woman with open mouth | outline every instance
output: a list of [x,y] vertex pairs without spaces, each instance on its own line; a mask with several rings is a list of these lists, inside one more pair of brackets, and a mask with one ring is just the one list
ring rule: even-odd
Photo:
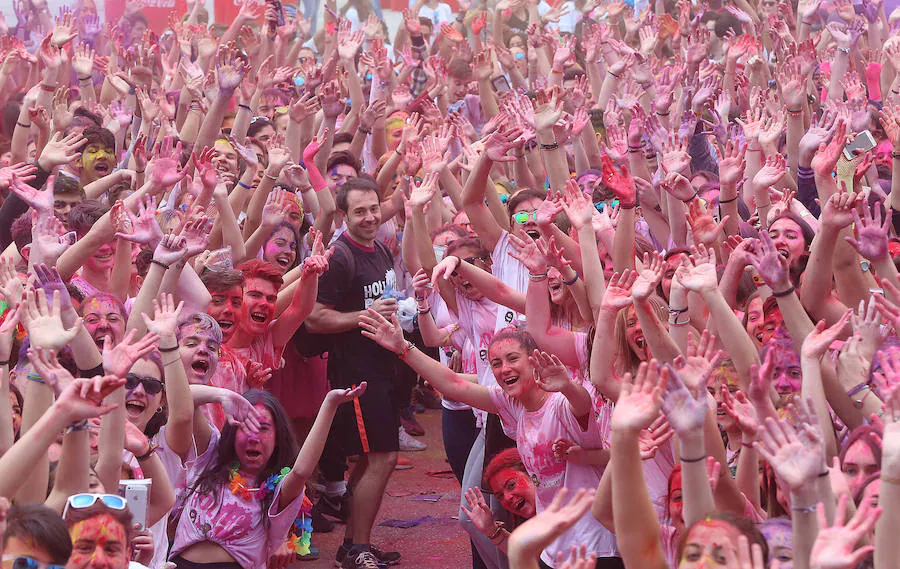
[[[375,311],[370,310],[359,318],[363,335],[397,354],[399,358],[448,397],[489,413],[498,414],[506,431],[515,434],[517,447],[528,472],[535,482],[537,513],[548,506],[563,485],[571,491],[581,488],[594,490],[599,483],[600,470],[564,460],[552,451],[554,440],[565,438],[587,448],[602,447],[599,427],[592,414],[594,396],[581,383],[573,380],[559,358],[538,351],[535,341],[528,333],[511,327],[505,328],[493,336],[488,349],[488,359],[496,384],[490,387],[474,383],[432,359],[405,340],[396,316],[391,323]],[[541,554],[541,560],[551,567],[557,565],[559,553],[568,553],[574,545],[584,545],[600,559],[604,566],[622,567],[616,553],[614,536],[589,515],[585,515]]]

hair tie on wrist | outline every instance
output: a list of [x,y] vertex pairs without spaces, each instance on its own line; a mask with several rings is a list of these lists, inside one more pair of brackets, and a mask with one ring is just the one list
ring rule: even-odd
[[170,265],[160,261],[156,259],[152,259],[150,264],[155,264],[161,267],[166,270],[170,269]]
[[157,348],[159,352],[164,353],[174,352],[178,350],[180,346],[177,344],[173,347],[164,348],[160,346]]
[[682,456],[683,457],[680,457],[681,462],[686,463],[695,463],[700,462],[706,459],[708,455],[704,455],[694,459],[687,459]]
[[246,189],[249,190],[251,189],[251,186],[242,182],[243,181],[238,180],[237,184],[241,187]]
[[781,298],[787,296],[791,294],[795,291],[795,287],[792,285],[787,289],[783,291],[779,292],[775,292],[775,291],[772,292],[772,296],[776,298]]
[[574,271],[574,275],[571,280],[565,280],[564,279],[563,284],[567,286],[571,286],[573,285],[578,281],[579,277],[578,270]]
[[735,197],[725,200],[723,200],[720,198],[718,203],[721,205],[721,204],[725,204],[733,202],[737,200],[739,195],[735,195]]

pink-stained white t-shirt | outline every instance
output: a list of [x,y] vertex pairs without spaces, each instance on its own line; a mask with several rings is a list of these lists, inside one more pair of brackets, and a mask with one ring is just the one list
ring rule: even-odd
[[271,323],[263,336],[258,336],[253,339],[248,347],[238,348],[233,346],[229,346],[235,357],[239,361],[246,367],[249,362],[256,362],[260,363],[264,366],[274,370],[282,368],[282,354],[285,346],[275,346],[272,331]]
[[[170,556],[175,556],[195,544],[208,541],[219,545],[235,559],[244,569],[258,569],[266,566],[268,558],[283,544],[294,521],[299,514],[303,501],[303,491],[279,512],[278,505],[281,487],[280,482],[276,489],[270,506],[266,512],[262,512],[259,500],[255,498],[247,500],[232,493],[227,484],[219,486],[213,494],[201,494],[199,490],[193,491],[185,498]],[[188,487],[193,487],[200,475],[214,464],[218,450],[219,438],[214,436],[215,444],[211,443],[207,452],[188,465],[187,482]]]
[[[495,386],[489,391],[505,429],[508,424],[515,430],[517,447],[523,463],[535,486],[536,508],[538,514],[549,506],[557,492],[565,486],[570,492],[583,488],[593,490],[599,485],[602,469],[589,465],[581,465],[563,460],[552,451],[553,442],[562,437],[586,448],[603,448],[603,439],[596,421],[589,419],[587,429],[582,429],[572,411],[567,399],[560,393],[550,393],[542,407],[535,411],[527,411],[519,401],[506,395],[499,386]],[[584,545],[599,557],[617,556],[615,537],[588,512],[573,526],[541,553],[541,558],[548,566],[555,566],[559,554],[568,554],[574,545]]]
[[[224,344],[220,346],[218,363],[214,373],[210,380],[210,386],[227,389],[239,394],[245,393],[250,387],[248,383],[246,370],[244,362],[237,356],[232,348]],[[226,417],[221,404],[211,404],[203,405],[204,416],[217,428],[221,429],[225,423]]]

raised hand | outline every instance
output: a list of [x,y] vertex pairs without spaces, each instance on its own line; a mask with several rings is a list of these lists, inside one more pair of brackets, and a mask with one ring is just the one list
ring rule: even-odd
[[511,250],[507,252],[511,257],[523,263],[531,274],[546,274],[547,261],[537,244],[529,235],[523,232],[516,234],[510,233],[509,239]]
[[705,386],[710,375],[723,359],[723,354],[721,350],[716,349],[716,339],[715,335],[710,334],[708,330],[703,330],[699,342],[695,340],[693,333],[689,333],[686,354],[677,356],[673,362],[674,367],[678,372],[679,377],[689,390],[693,392]]
[[644,253],[643,262],[643,267],[637,271],[638,276],[631,288],[632,297],[636,300],[644,300],[650,297],[655,291],[656,287],[663,277],[665,269],[665,263],[662,257],[658,252],[654,251],[652,254],[648,253]]
[[67,345],[77,334],[81,330],[83,322],[80,317],[71,328],[65,329],[60,316],[61,308],[60,295],[59,291],[53,291],[51,302],[48,304],[47,295],[42,291],[36,291],[29,289],[26,293],[26,297],[21,316],[23,325],[28,333],[32,346],[58,351]]
[[754,250],[747,253],[750,262],[769,287],[775,292],[782,293],[790,287],[789,268],[788,262],[775,247],[774,243],[767,232],[761,232],[759,241],[754,246]]
[[194,214],[189,217],[183,225],[179,236],[184,239],[185,253],[185,257],[190,258],[206,250],[209,243],[210,236],[213,226],[213,221],[204,215],[198,215]]
[[206,146],[199,156],[193,151],[191,155],[191,160],[196,168],[204,187],[208,192],[212,192],[219,180],[217,171],[213,163],[213,158],[215,153],[214,149]]
[[123,206],[114,205],[114,213],[117,206],[122,214],[122,218],[127,219],[127,224],[117,220],[119,216],[113,215],[113,219],[117,230],[116,237],[121,239],[155,248],[163,237],[162,231],[156,219],[157,205],[154,196],[146,196],[138,202],[136,215]]
[[816,359],[821,359],[825,354],[833,342],[837,340],[850,320],[853,311],[848,309],[838,321],[833,326],[826,327],[826,320],[820,320],[804,340],[801,349],[801,356]]
[[359,324],[363,336],[374,341],[382,347],[399,354],[404,348],[406,342],[404,338],[402,329],[396,317],[396,314],[392,314],[390,321],[377,311],[371,308],[359,316]]
[[152,319],[145,313],[140,314],[148,331],[156,334],[161,338],[174,338],[177,325],[178,318],[184,305],[183,301],[179,302],[176,307],[173,295],[169,294],[161,294],[159,300],[153,298],[154,315]]
[[727,215],[717,224],[712,215],[716,207],[715,203],[711,201],[705,206],[698,200],[692,200],[689,205],[688,218],[688,222],[690,226],[692,235],[696,243],[711,246],[719,236],[725,224],[731,217]]
[[78,378],[65,385],[61,384],[60,377],[61,371],[66,371],[57,363],[57,367],[43,379],[59,394],[54,406],[65,417],[67,422],[71,424],[83,420],[99,417],[115,409],[117,404],[103,404],[103,400],[110,394],[124,385],[125,379],[112,376],[97,376],[93,378]]
[[700,293],[715,290],[717,286],[717,277],[714,259],[712,252],[699,243],[692,251],[692,255],[683,257],[680,265],[676,272],[675,277],[686,289]]
[[74,131],[65,136],[59,132],[55,132],[44,147],[37,161],[37,165],[45,171],[51,172],[56,168],[68,164],[80,156],[79,149],[87,143],[87,139],[82,136],[79,131]]
[[572,384],[572,379],[567,367],[561,361],[558,356],[549,354],[538,350],[534,350],[529,359],[533,366],[536,374],[535,379],[537,385],[545,392],[561,392]]
[[490,535],[496,528],[493,514],[484,497],[479,487],[475,486],[466,490],[464,495],[468,506],[462,505],[461,507],[475,527],[484,535]]
[[234,42],[219,46],[216,55],[216,75],[220,91],[232,93],[240,84],[245,74],[250,71],[250,66],[245,55],[239,50]]
[[566,506],[562,506],[569,493],[567,488],[563,487],[558,490],[551,504],[543,511],[519,526],[511,535],[509,541],[510,556],[515,557],[517,550],[524,557],[535,558],[558,537],[575,525],[587,512],[593,501],[593,492],[582,488],[575,492],[570,502]]
[[627,166],[623,164],[620,169],[615,166],[608,155],[601,156],[603,179],[607,186],[616,196],[620,201],[622,208],[633,208],[636,204],[636,196],[637,192],[635,183],[627,168]]
[[166,137],[154,146],[153,157],[148,165],[149,179],[154,185],[163,190],[172,187],[186,176],[187,170],[179,165],[182,152],[182,145],[179,140],[176,144],[173,137]]
[[706,383],[705,378],[693,390],[689,389],[674,370],[669,368],[669,378],[662,404],[662,410],[670,424],[680,438],[684,438],[702,431],[704,420],[708,411]]
[[630,270],[626,270],[621,273],[614,273],[604,293],[601,305],[602,307],[616,312],[632,304],[632,300],[631,289],[637,278],[637,272]]
[[760,421],[755,407],[745,394],[739,390],[733,394],[726,388],[722,388],[723,404],[723,408],[725,412],[734,422],[734,423],[740,430],[745,439],[751,440],[755,440],[759,431]]
[[25,294],[25,284],[18,274],[15,269],[15,264],[10,257],[0,257],[0,293],[7,304],[12,309],[16,308],[21,302]]
[[856,238],[849,236],[844,238],[862,256],[871,261],[889,259],[888,242],[888,233],[892,225],[892,209],[887,209],[882,223],[882,208],[880,204],[875,204],[871,211],[868,205],[862,205],[864,217],[860,217],[856,207],[852,211]]
[[103,346],[102,358],[104,371],[111,376],[124,378],[136,361],[142,358],[156,349],[159,336],[153,333],[146,334],[141,338],[136,340],[137,330],[132,328],[126,335],[123,340],[114,347],[111,337],[107,336]]
[[810,569],[848,569],[859,566],[874,550],[874,545],[857,546],[874,531],[875,525],[883,510],[879,507],[874,507],[867,501],[863,502],[850,520],[846,522],[848,495],[844,494],[840,496],[834,516],[834,525],[829,525],[824,505],[819,502],[817,509],[819,531],[810,554]]
[[663,393],[669,379],[669,371],[665,368],[661,369],[657,361],[654,359],[649,362],[642,362],[634,376],[626,374],[622,382],[621,391],[612,415],[611,426],[612,430],[639,432],[649,428],[657,423],[663,403]]
[[760,438],[754,445],[761,457],[770,463],[779,479],[786,483],[791,490],[800,490],[804,485],[813,483],[825,467],[823,463],[824,452],[821,452],[824,443],[820,435],[810,428],[803,427],[798,431],[790,421],[784,419],[776,420],[768,416],[761,426],[759,434]]

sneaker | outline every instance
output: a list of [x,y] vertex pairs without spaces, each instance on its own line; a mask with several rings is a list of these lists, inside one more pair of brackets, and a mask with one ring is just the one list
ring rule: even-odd
[[341,523],[346,523],[349,507],[347,495],[337,496],[332,497],[322,493],[317,504],[320,514],[336,519]]
[[416,436],[422,436],[425,434],[425,430],[412,414],[411,412],[408,417],[401,416],[400,420],[402,427],[409,435]]
[[374,545],[370,545],[370,551],[377,558],[380,563],[387,563],[391,565],[398,564],[402,556],[399,552],[393,551],[384,551]]
[[[398,552],[384,552],[374,545],[370,545],[370,551],[375,557],[379,566],[383,569],[391,565],[399,563],[400,558],[403,556]],[[346,545],[342,543],[337,550],[335,561],[335,567],[341,567],[348,554],[349,549]]]
[[427,449],[427,444],[426,444],[415,439],[411,436],[400,426],[399,433],[399,449],[402,451],[423,451]]
[[324,516],[319,507],[319,503],[313,506],[311,513],[311,521],[314,534],[315,533],[329,533],[333,531],[335,527],[335,523]]
[[394,470],[406,470],[411,469],[415,466],[411,460],[401,456],[399,456],[397,460],[397,464],[395,466]]
[[357,553],[347,553],[341,564],[342,569],[383,569],[379,564],[377,558],[370,552],[365,551]]

